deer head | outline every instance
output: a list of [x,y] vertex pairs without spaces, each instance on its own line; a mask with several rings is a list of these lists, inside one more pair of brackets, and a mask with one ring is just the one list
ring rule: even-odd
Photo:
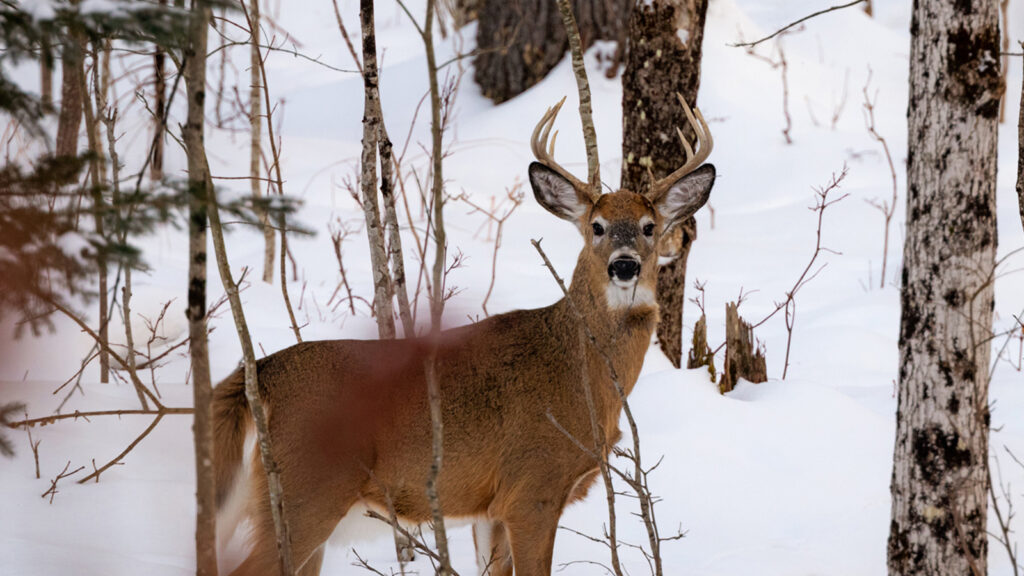
[[653,305],[659,242],[670,234],[675,226],[695,213],[708,200],[715,178],[715,167],[709,164],[701,166],[712,150],[713,142],[709,129],[699,110],[694,113],[680,96],[680,102],[696,135],[696,142],[692,147],[677,126],[676,131],[687,154],[687,162],[663,179],[653,179],[650,187],[642,193],[622,189],[606,195],[575,177],[553,160],[556,133],[551,135],[553,125],[564,99],[545,113],[533,132],[531,147],[536,159],[529,167],[530,182],[537,201],[552,214],[576,225],[586,241],[577,267],[586,266],[595,280],[605,283],[608,308],[615,308],[645,304]]

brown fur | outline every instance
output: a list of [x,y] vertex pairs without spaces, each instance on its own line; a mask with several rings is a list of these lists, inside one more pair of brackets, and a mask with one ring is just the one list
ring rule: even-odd
[[[566,503],[582,497],[596,476],[596,463],[550,422],[552,417],[576,439],[589,446],[596,446],[582,386],[590,385],[606,449],[619,440],[620,403],[603,356],[587,343],[583,321],[609,355],[627,395],[636,382],[658,318],[654,301],[614,310],[606,305],[609,257],[627,241],[641,260],[638,286],[654,291],[657,272],[655,247],[664,222],[647,198],[625,191],[601,196],[576,222],[586,239],[568,290],[583,319],[573,312],[566,298],[546,308],[506,313],[437,335],[437,366],[444,426],[444,462],[438,485],[445,515],[455,517],[491,518],[505,565],[510,553],[517,576],[549,576],[557,522]],[[323,543],[353,504],[360,500],[386,509],[390,503],[401,518],[415,522],[429,521],[431,509],[424,491],[431,464],[431,430],[423,360],[431,342],[419,339],[383,341],[339,340],[301,343],[258,361],[261,398],[268,411],[273,451],[280,465],[295,564],[311,575],[319,571]],[[222,504],[241,462],[243,440],[250,423],[240,371],[220,384],[215,392],[216,462],[219,500]],[[255,455],[249,485],[253,499],[248,510],[254,525],[252,552],[235,575],[276,575],[277,553],[264,473]],[[589,223],[599,215],[608,222],[635,225],[637,237],[595,242]],[[643,238],[637,225],[642,217],[657,222],[655,238]]]

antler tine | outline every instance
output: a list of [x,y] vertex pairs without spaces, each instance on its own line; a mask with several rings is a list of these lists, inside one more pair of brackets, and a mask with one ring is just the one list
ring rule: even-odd
[[701,165],[709,156],[713,148],[713,139],[709,128],[702,114],[699,109],[691,109],[681,95],[677,93],[677,98],[685,113],[689,124],[696,136],[696,151],[688,142],[680,129],[676,126],[676,131],[687,156],[687,161],[679,168],[667,176],[654,182],[651,187],[651,196],[655,198],[659,197],[667,191],[675,182]]
[[592,195],[589,185],[575,177],[554,160],[554,149],[557,131],[552,136],[551,132],[558,114],[566,99],[564,96],[557,104],[547,109],[545,113],[534,129],[531,139],[531,150],[537,161],[560,175],[570,182],[577,190]]

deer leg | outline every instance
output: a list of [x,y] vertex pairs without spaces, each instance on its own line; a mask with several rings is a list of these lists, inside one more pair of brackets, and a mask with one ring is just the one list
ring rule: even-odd
[[555,536],[564,498],[554,500],[546,500],[532,499],[514,506],[511,512],[503,519],[506,529],[516,576],[550,576]]
[[306,562],[306,564],[298,571],[298,576],[319,576],[324,557],[325,549],[325,544],[321,544]]
[[[319,572],[323,557],[323,545],[337,525],[358,498],[362,479],[338,477],[334,482],[311,483],[301,490],[284,487],[286,512],[288,520],[293,564],[300,572],[300,576],[316,576]],[[251,512],[253,525],[252,550],[244,562],[233,572],[231,576],[276,576],[280,573],[279,558],[276,535],[272,518],[266,479],[261,466],[256,466],[250,479],[254,499],[251,505]],[[287,483],[289,477],[300,476],[292,470],[292,474],[284,473],[281,478]]]
[[473,524],[474,543],[477,554],[478,571],[481,576],[513,576],[512,554],[504,524],[497,520],[481,520]]

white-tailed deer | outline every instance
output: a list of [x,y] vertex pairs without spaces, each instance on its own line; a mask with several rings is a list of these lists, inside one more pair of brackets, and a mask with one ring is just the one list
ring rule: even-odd
[[[711,151],[711,137],[700,113],[686,112],[698,139],[696,154],[683,139],[690,160],[643,195],[624,190],[603,195],[567,172],[553,160],[554,141],[548,138],[562,103],[548,110],[534,131],[531,146],[538,161],[529,166],[529,177],[537,201],[551,213],[576,225],[585,239],[566,298],[544,308],[506,313],[434,336],[434,343],[419,339],[375,341],[340,340],[302,343],[258,361],[260,395],[268,413],[273,450],[280,466],[294,560],[303,575],[318,575],[325,541],[356,503],[395,512],[401,520],[419,524],[432,518],[425,488],[431,465],[431,427],[423,360],[430,346],[437,345],[436,370],[440,387],[444,427],[444,462],[438,485],[445,516],[482,521],[475,534],[488,537],[489,543],[478,541],[478,550],[497,553],[489,573],[549,576],[558,521],[566,504],[584,495],[598,473],[598,461],[575,443],[610,448],[619,438],[618,422],[622,406],[605,359],[610,360],[626,395],[635,385],[659,315],[655,297],[659,238],[706,203],[715,178],[714,166],[699,166]],[[215,388],[215,462],[219,506],[223,505],[236,483],[249,494],[247,512],[252,522],[251,552],[234,574],[267,576],[278,573],[277,550],[264,472],[254,452],[249,477],[240,477],[244,439],[252,426],[240,369]],[[595,438],[582,386],[589,386],[601,439]],[[593,335],[602,350],[595,349],[588,336]]]

